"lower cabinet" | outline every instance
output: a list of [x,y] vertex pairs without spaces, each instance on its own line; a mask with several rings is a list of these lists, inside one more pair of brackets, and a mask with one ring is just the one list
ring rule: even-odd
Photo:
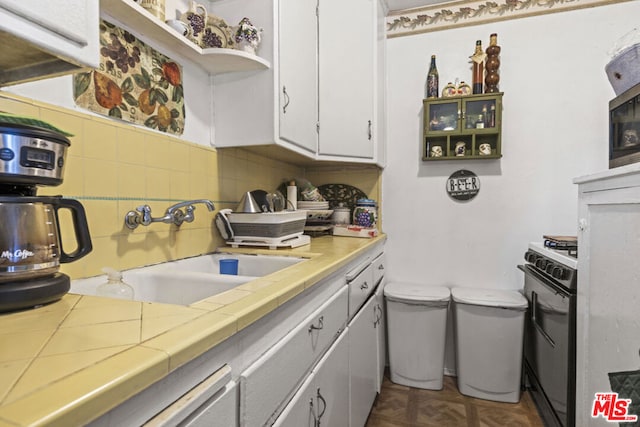
[[204,427],[214,425],[237,426],[237,389],[235,381],[231,380],[231,368],[226,365],[220,369],[144,424],[144,427],[167,427],[179,425],[183,427]]
[[371,297],[348,325],[349,348],[350,390],[350,427],[364,427],[378,390],[378,369],[377,332],[376,325],[379,314],[377,301],[376,297]]
[[386,282],[385,278],[383,277],[378,285],[374,296],[375,302],[375,310],[376,314],[374,326],[376,333],[377,361],[376,384],[376,391],[380,393],[382,384],[384,377],[384,372],[387,360],[386,329],[386,317],[384,299],[384,286]]
[[312,371],[273,425],[277,427],[288,427],[349,426],[349,357],[347,335],[343,332]]
[[347,317],[347,304],[348,296],[347,287],[343,286],[338,292],[259,358],[240,375],[240,423],[244,427],[270,425],[304,379],[312,369],[314,365],[334,342],[337,335],[345,329]]

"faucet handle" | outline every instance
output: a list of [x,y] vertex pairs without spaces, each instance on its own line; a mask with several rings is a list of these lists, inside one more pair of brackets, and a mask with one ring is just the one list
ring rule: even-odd
[[185,213],[180,209],[179,208],[172,211],[171,218],[172,223],[178,226],[180,226],[186,219]]
[[151,208],[150,206],[145,204],[145,205],[138,206],[136,209],[141,215],[139,219],[139,223],[145,226],[147,226],[151,224],[152,223]]
[[194,219],[194,211],[196,208],[195,206],[191,205],[190,205],[185,208],[185,212],[184,221],[189,223],[193,221]]
[[151,213],[151,209],[149,205],[142,205],[137,207],[135,211],[131,210],[125,216],[125,224],[128,228],[132,230],[136,228],[140,225],[149,225],[152,221]]

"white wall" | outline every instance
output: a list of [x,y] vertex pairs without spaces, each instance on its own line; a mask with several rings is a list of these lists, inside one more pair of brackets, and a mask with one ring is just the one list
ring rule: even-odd
[[[529,241],[541,241],[543,234],[577,234],[577,186],[571,183],[573,178],[608,168],[608,102],[615,96],[603,68],[610,59],[607,53],[617,39],[635,27],[640,10],[640,1],[613,5],[390,39],[387,46],[388,104],[387,166],[383,174],[383,202],[384,230],[388,235],[387,252],[389,281],[406,281],[438,285],[519,289],[523,287],[523,275],[516,267],[522,260]],[[471,82],[471,68],[468,57],[472,54],[476,40],[481,39],[486,48],[490,34],[496,32],[501,48],[500,89],[503,93],[503,158],[499,160],[421,162],[422,106],[426,74],[431,54],[436,54],[441,86],[457,78]],[[459,203],[449,198],[445,190],[446,177],[458,169],[469,169],[479,176],[482,188],[474,200]],[[446,364],[450,371],[454,365],[450,341]]]
[[[384,228],[388,236],[389,275],[391,279],[435,284],[516,289],[522,288],[522,277],[517,268],[529,241],[540,241],[543,234],[576,234],[577,189],[572,178],[608,168],[608,101],[615,96],[603,69],[609,59],[607,52],[617,39],[637,25],[640,1],[614,5],[391,39],[388,40],[388,165],[383,174]],[[431,54],[436,54],[441,86],[456,79],[471,81],[469,58],[478,38],[487,46],[489,33],[498,32],[498,43],[501,47],[500,90],[504,92],[502,160],[421,162],[422,104],[425,79]],[[457,202],[449,198],[445,190],[446,177],[458,169],[468,169],[480,176],[481,188],[476,198],[468,202]]]

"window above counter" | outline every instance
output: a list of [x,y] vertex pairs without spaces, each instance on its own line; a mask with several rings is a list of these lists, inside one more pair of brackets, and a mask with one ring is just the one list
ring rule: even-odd
[[265,70],[271,67],[270,62],[258,56],[240,50],[224,48],[211,48],[203,49],[190,41],[178,32],[143,8],[132,0],[101,0],[101,13],[118,21],[137,32],[149,40],[153,40],[158,47],[167,49],[168,53],[176,52],[199,65],[210,74],[220,74],[232,72]]

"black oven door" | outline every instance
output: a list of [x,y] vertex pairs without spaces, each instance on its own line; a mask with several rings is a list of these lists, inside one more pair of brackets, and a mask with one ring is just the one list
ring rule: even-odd
[[546,425],[574,426],[575,420],[575,295],[556,283],[540,274],[530,265],[518,266],[525,274],[524,291],[529,304],[525,325],[525,338],[524,348],[525,370],[528,376],[531,394],[539,408]]

